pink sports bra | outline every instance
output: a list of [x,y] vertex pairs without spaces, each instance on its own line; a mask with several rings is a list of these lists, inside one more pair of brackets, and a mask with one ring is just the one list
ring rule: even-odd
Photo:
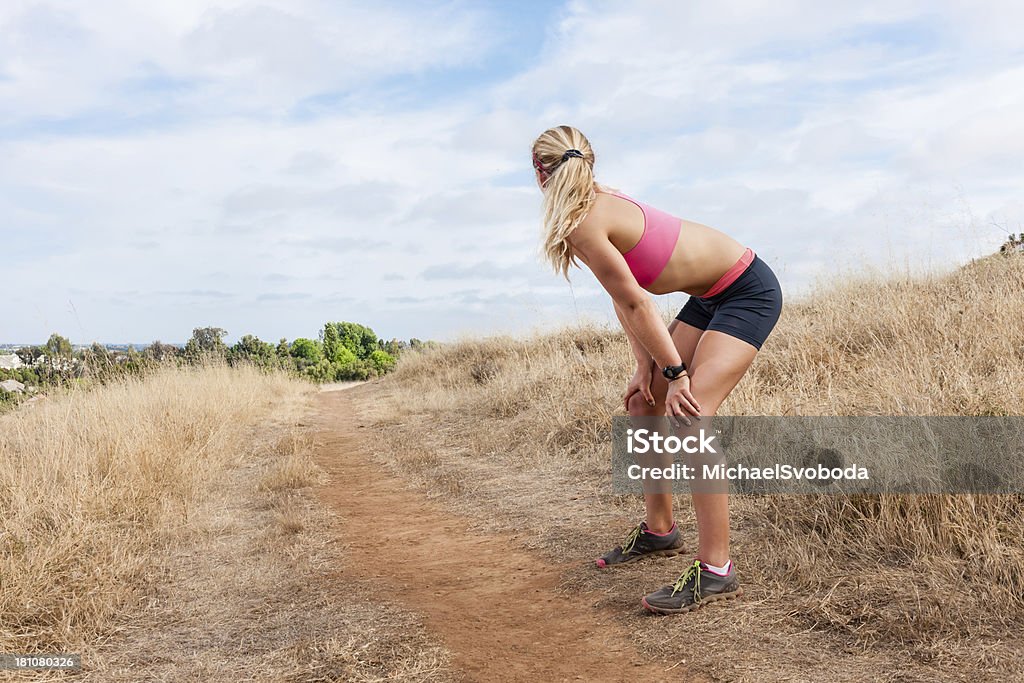
[[665,212],[621,194],[609,191],[609,194],[631,201],[642,210],[644,217],[644,230],[638,243],[622,255],[640,286],[645,288],[655,281],[664,269],[670,259],[678,240],[681,229],[681,219]]

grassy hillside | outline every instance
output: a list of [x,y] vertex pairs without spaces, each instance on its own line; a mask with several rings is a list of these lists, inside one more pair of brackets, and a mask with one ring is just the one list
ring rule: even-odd
[[44,398],[0,417],[0,653],[81,653],[84,677],[101,681],[176,680],[230,681],[245,680],[425,680],[443,668],[445,652],[428,641],[414,615],[377,598],[369,588],[338,576],[348,558],[335,537],[334,518],[310,493],[326,477],[312,457],[312,438],[306,425],[316,388],[285,373],[214,363],[195,366],[164,365],[142,377],[128,376],[91,389],[55,389]]
[[217,477],[247,454],[252,426],[269,415],[275,405],[296,399],[304,387],[284,376],[220,367],[190,371],[167,367],[146,380],[130,379],[91,391],[72,390],[0,417],[0,521],[0,605],[4,615],[0,636],[7,652],[24,652],[49,647],[55,650],[105,635],[121,623],[124,610],[136,607],[154,581],[155,550],[182,539],[190,515],[217,484]]
[[[658,626],[644,621],[639,631],[664,645],[690,628],[721,628],[738,648],[692,656],[711,671],[744,654],[756,632],[778,667],[809,671],[819,664],[786,648],[799,643],[852,657],[853,666],[877,656],[878,675],[885,680],[894,665],[921,669],[900,681],[955,676],[954,669],[1022,674],[1015,653],[1024,614],[1024,500],[1019,496],[938,496],[886,495],[856,497],[737,497],[734,506],[735,556],[752,595],[745,606]],[[468,341],[405,357],[392,378],[380,385],[387,407],[380,412],[381,456],[484,522],[522,532],[528,542],[564,560],[582,561],[604,548],[642,514],[638,501],[610,493],[607,433],[611,416],[622,413],[621,395],[634,365],[623,333],[586,327],[525,339],[507,337]],[[978,260],[952,273],[914,278],[870,275],[841,280],[798,302],[788,302],[781,321],[750,372],[719,411],[731,415],[1019,415],[1024,402],[1024,260],[1016,254]],[[672,564],[629,578],[605,578],[580,570],[566,583],[624,593],[633,602],[672,573]],[[681,498],[678,512],[695,547],[689,502]]]

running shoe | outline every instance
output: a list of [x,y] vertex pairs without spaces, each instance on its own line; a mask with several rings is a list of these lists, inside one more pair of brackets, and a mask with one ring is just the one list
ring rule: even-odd
[[682,551],[679,531],[675,521],[669,531],[663,534],[658,534],[649,530],[645,521],[633,528],[621,545],[616,547],[595,561],[599,568],[628,563],[648,556],[663,556],[667,557],[677,555]]
[[673,614],[689,612],[708,603],[742,596],[743,591],[737,579],[734,565],[730,565],[728,573],[723,575],[712,572],[699,559],[695,561],[682,573],[674,584],[662,588],[642,598],[642,605],[650,611],[661,614]]

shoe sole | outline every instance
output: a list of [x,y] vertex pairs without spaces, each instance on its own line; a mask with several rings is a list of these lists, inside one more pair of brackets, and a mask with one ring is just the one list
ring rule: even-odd
[[653,613],[666,615],[669,614],[681,614],[693,611],[707,604],[719,601],[732,599],[742,597],[744,588],[740,587],[735,591],[724,593],[711,594],[700,601],[681,608],[665,608],[653,606],[646,601],[646,597],[642,598],[641,602],[644,608]]
[[605,569],[624,565],[652,557],[674,557],[684,552],[684,548],[680,547],[655,551],[632,557],[623,561],[611,564],[601,564],[602,559],[598,558],[595,562],[599,569]]

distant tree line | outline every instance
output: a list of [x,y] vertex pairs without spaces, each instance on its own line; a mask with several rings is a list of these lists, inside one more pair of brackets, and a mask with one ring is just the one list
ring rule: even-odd
[[351,322],[326,322],[316,339],[298,338],[290,342],[284,337],[275,344],[263,341],[253,335],[245,335],[229,347],[224,341],[227,331],[218,327],[195,328],[191,337],[183,347],[155,341],[141,350],[129,347],[125,350],[111,349],[95,342],[89,348],[75,349],[67,338],[54,333],[44,345],[23,347],[14,351],[24,366],[12,369],[0,369],[0,382],[12,379],[25,385],[25,392],[21,394],[0,388],[0,404],[17,402],[26,395],[44,387],[93,381],[104,383],[120,376],[144,373],[164,363],[184,365],[221,361],[231,365],[248,364],[271,370],[286,370],[316,382],[363,380],[383,375],[392,370],[403,352],[432,344],[414,338],[408,341],[379,339],[370,327]]

